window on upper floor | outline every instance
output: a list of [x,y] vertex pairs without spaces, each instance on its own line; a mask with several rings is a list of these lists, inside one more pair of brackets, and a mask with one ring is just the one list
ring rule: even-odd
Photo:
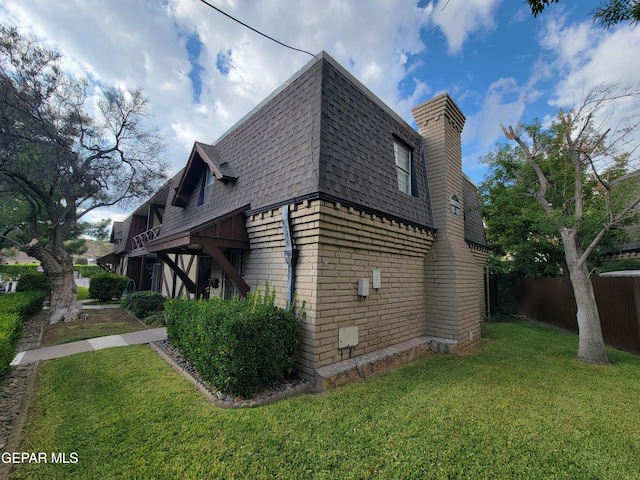
[[412,149],[407,144],[396,138],[394,138],[394,150],[398,184],[398,188],[405,193],[417,197],[417,187],[415,177],[415,171],[412,153]]
[[209,203],[212,197],[212,193],[215,177],[208,166],[205,168],[205,172],[202,178],[198,200],[198,206],[200,206]]

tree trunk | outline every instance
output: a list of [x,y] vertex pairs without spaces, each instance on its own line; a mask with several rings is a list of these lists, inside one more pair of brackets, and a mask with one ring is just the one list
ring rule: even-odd
[[70,268],[65,267],[54,274],[48,274],[52,283],[50,324],[53,324],[62,321],[68,322],[76,320],[80,316],[81,312],[77,302],[77,290],[73,274],[73,267],[71,264]]
[[25,251],[31,256],[40,260],[42,267],[49,278],[52,284],[50,308],[50,323],[53,324],[63,321],[68,322],[76,320],[81,314],[81,310],[78,305],[77,300],[77,290],[73,274],[74,272],[72,257],[62,246],[57,248],[51,245],[43,246],[35,239],[26,246]]
[[591,280],[586,262],[579,266],[579,261],[581,252],[577,246],[576,230],[566,229],[562,234],[568,268],[577,307],[577,319],[579,334],[579,345],[578,358],[586,362],[600,364],[608,364],[598,310]]

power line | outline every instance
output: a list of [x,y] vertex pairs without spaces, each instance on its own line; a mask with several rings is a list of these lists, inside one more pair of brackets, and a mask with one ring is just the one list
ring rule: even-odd
[[305,50],[300,49],[290,46],[279,41],[261,32],[237,19],[204,0],[199,0],[208,6],[213,9],[245,27],[262,36],[280,45],[293,50],[307,54],[314,58],[316,56]]

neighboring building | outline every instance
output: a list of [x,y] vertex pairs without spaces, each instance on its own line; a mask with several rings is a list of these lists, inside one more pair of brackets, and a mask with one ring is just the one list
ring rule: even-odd
[[301,333],[300,374],[317,379],[319,389],[330,383],[348,381],[354,358],[385,366],[432,349],[456,352],[480,341],[480,326],[485,314],[483,274],[488,252],[475,186],[461,171],[461,132],[466,118],[446,93],[414,108],[419,134],[324,51],[213,144],[195,143],[185,168],[124,222],[115,225],[112,233],[113,251],[98,263],[136,279],[140,289],[153,289],[169,296],[203,297],[240,295],[269,283],[282,305],[294,298],[298,306],[304,301],[306,316]]
[[607,255],[606,259],[615,259],[619,260],[630,259],[640,259],[640,224],[626,226],[626,230],[629,237],[627,241],[623,242],[616,246],[616,251]]

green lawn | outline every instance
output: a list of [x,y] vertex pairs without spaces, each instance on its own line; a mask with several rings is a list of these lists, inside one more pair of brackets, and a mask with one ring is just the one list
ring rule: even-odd
[[88,300],[89,298],[89,288],[87,287],[78,286],[77,289],[77,299],[80,300]]
[[486,325],[485,336],[493,340],[472,356],[432,356],[373,379],[320,395],[307,395],[252,410],[223,410],[210,405],[192,387],[145,346],[114,348],[42,363],[36,396],[25,429],[21,452],[77,452],[76,464],[25,464],[13,472],[14,478],[114,478],[166,479],[235,478],[329,479],[374,478],[404,478],[640,479],[640,358],[610,349],[611,367],[585,365],[576,360],[577,337],[532,323],[498,323]]

